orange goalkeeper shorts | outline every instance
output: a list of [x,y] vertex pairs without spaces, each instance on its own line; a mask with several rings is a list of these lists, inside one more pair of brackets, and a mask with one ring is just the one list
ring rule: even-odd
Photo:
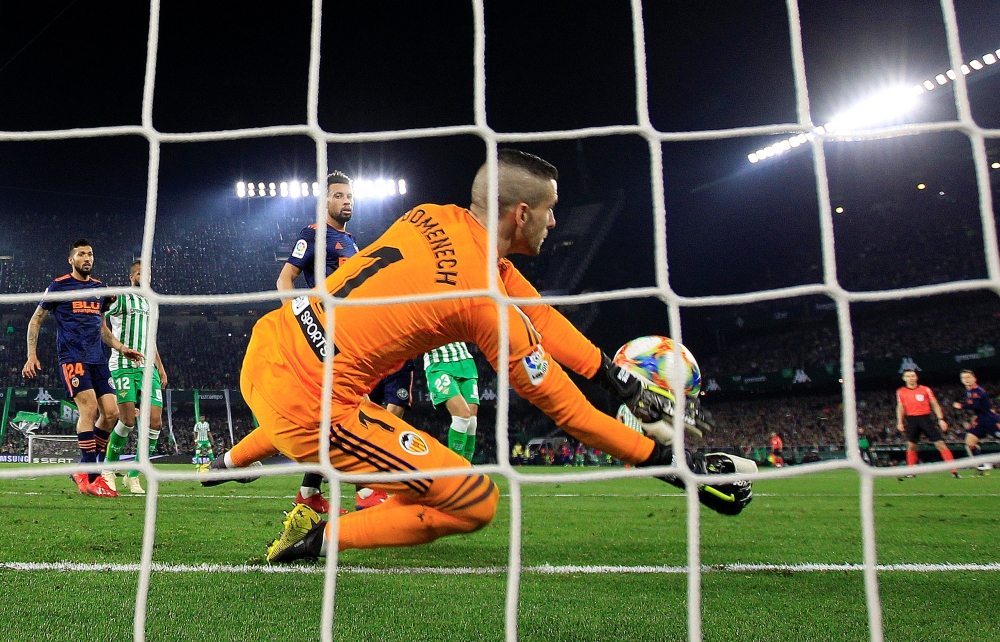
[[[471,468],[470,463],[424,432],[413,427],[380,406],[363,400],[358,406],[333,406],[331,421],[330,458],[332,465],[341,472],[355,474],[386,472],[415,472],[447,468]],[[279,451],[297,462],[319,462],[319,429],[299,426],[278,413],[253,385],[244,379],[243,394],[260,425],[246,439],[266,440]],[[432,506],[451,499],[467,476],[453,476],[372,483],[364,486],[396,494],[414,494],[420,497],[420,502]],[[479,488],[494,487],[487,477],[476,475]]]

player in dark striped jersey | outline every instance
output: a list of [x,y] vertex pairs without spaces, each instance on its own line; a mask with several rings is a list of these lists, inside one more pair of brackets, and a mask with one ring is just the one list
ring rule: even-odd
[[[986,436],[1000,438],[1000,415],[993,409],[987,393],[977,382],[977,378],[972,370],[961,370],[960,379],[966,390],[966,398],[964,402],[954,402],[953,407],[958,410],[973,410],[976,415],[970,428],[965,437],[966,450],[970,457],[983,454],[979,445],[980,439]],[[990,468],[989,464],[982,464],[978,470],[986,470]]]
[[[104,343],[118,351],[127,358],[141,364],[142,354],[129,348],[113,336],[103,321],[103,314],[111,300],[100,293],[106,285],[91,276],[94,260],[93,248],[87,239],[79,239],[70,246],[69,262],[72,267],[71,273],[58,278],[48,286],[46,293],[87,290],[94,291],[92,296],[71,300],[43,299],[30,320],[27,335],[27,360],[21,374],[27,378],[34,378],[42,366],[37,357],[37,343],[40,327],[51,311],[57,322],[57,353],[63,382],[68,396],[76,403],[79,413],[77,431],[82,463],[94,463],[107,446],[109,434],[118,420],[118,411]],[[81,493],[99,496],[117,496],[97,473],[77,473],[72,476]]]

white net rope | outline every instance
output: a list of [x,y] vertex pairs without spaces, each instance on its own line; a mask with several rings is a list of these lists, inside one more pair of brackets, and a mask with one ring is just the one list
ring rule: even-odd
[[[489,236],[497,239],[496,153],[499,144],[635,134],[647,140],[651,162],[656,278],[656,286],[543,298],[547,304],[576,304],[654,296],[668,305],[672,339],[681,342],[681,306],[717,306],[822,294],[836,301],[840,340],[846,459],[743,476],[753,479],[772,479],[840,469],[853,469],[861,478],[860,505],[863,534],[863,570],[871,641],[883,641],[882,616],[878,587],[874,514],[874,477],[895,475],[892,469],[874,469],[862,461],[858,447],[851,303],[983,289],[1000,293],[1000,262],[989,182],[985,138],[1000,138],[1000,130],[980,128],[972,119],[965,78],[961,73],[954,80],[958,120],[851,132],[851,139],[872,139],[896,133],[959,131],[971,140],[989,278],[877,292],[847,292],[836,278],[833,225],[823,140],[838,140],[838,135],[819,135],[812,143],[822,239],[823,283],[727,296],[683,297],[669,288],[662,144],[667,143],[813,131],[797,1],[787,0],[798,122],[708,131],[660,132],[652,126],[648,109],[644,27],[641,0],[631,0],[638,124],[531,133],[497,133],[489,127],[486,110],[485,29],[483,0],[474,0],[474,121],[472,125],[352,134],[324,132],[318,121],[322,1],[313,0],[306,124],[198,133],[161,133],[154,128],[152,119],[161,3],[151,0],[141,125],[32,132],[0,132],[0,141],[27,141],[140,135],[149,142],[146,212],[141,257],[143,264],[141,293],[152,302],[150,351],[154,349],[160,305],[204,305],[277,300],[275,291],[224,295],[162,295],[151,289],[149,281],[156,217],[160,149],[162,144],[295,135],[309,136],[316,144],[318,178],[327,174],[327,144],[377,141],[472,134],[486,142],[488,163],[492,171]],[[521,489],[522,484],[585,481],[675,473],[687,483],[688,639],[702,640],[700,522],[697,483],[713,480],[695,475],[686,467],[537,475],[521,473],[510,466],[507,434],[509,393],[507,369],[498,369],[496,441],[499,464],[476,467],[479,472],[504,476],[510,484],[510,544],[505,616],[505,639],[516,640],[520,584],[522,516]],[[136,463],[51,466],[39,471],[0,470],[0,478],[138,469],[149,479],[134,620],[134,640],[144,640],[160,482],[198,479],[197,473],[162,472],[152,466],[148,456],[148,431],[142,430]],[[467,470],[446,470],[408,474],[342,475],[329,464],[330,407],[323,409],[319,465],[263,469],[266,476],[313,469],[331,480],[331,495],[338,496],[342,484],[467,474]],[[321,640],[332,640],[338,557],[335,551],[326,560],[321,629]],[[951,69],[959,69],[963,65],[954,0],[941,0]],[[505,298],[498,289],[496,271],[490,271],[488,291],[459,293],[454,296],[490,296],[500,305],[539,302]],[[141,425],[147,427],[153,366],[148,360],[144,371]],[[506,364],[509,351],[506,314],[501,314],[500,364]],[[36,303],[41,293],[0,295],[3,303]],[[323,393],[328,399],[332,385],[332,351],[327,354]],[[675,417],[675,454],[683,451],[682,411]],[[316,235],[316,271],[322,270],[326,236]],[[318,292],[326,306],[358,304]],[[952,468],[948,461],[924,466],[925,472],[941,472]],[[326,217],[322,198],[317,201],[316,221],[321,227]],[[441,296],[393,298],[395,302],[430,300]],[[491,240],[489,265],[496,264],[496,243]],[[129,288],[110,288],[109,295],[136,291]],[[327,337],[333,336],[333,315],[328,315]],[[51,295],[52,300],[74,299],[73,294]]]

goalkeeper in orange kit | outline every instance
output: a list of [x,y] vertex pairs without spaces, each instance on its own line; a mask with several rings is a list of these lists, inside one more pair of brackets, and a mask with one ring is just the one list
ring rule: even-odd
[[[496,368],[498,360],[500,315],[505,314],[509,333],[509,379],[516,392],[536,405],[576,439],[638,466],[670,465],[672,448],[654,441],[593,408],[563,370],[562,365],[597,382],[628,405],[643,422],[662,420],[670,402],[619,368],[551,306],[499,304],[489,297],[471,296],[413,303],[340,306],[331,311],[318,299],[303,295],[260,319],[253,331],[241,374],[241,390],[261,425],[218,461],[214,468],[239,468],[279,452],[298,462],[318,462],[324,356],[334,351],[329,452],[332,465],[344,473],[407,472],[469,468],[469,463],[433,438],[364,398],[385,373],[396,371],[403,362],[440,345],[456,341],[475,342]],[[488,269],[496,269],[500,293],[517,298],[536,298],[540,295],[505,257],[513,253],[537,255],[549,229],[555,225],[553,210],[557,200],[557,169],[538,157],[513,150],[499,152],[498,266],[488,267],[488,174],[485,164],[475,176],[471,207],[421,205],[403,215],[372,245],[343,264],[324,284],[333,297],[352,301],[426,294],[445,294],[488,289]],[[381,505],[339,517],[339,549],[417,545],[448,535],[476,531],[492,521],[500,494],[492,480],[470,469],[469,475],[414,479],[369,484],[393,495]],[[288,514],[283,535],[269,547],[267,558],[272,563],[324,556],[330,545],[325,521],[301,504]],[[736,514],[753,498],[748,480],[703,487],[699,495],[704,504],[722,513]],[[688,464],[697,473],[748,472],[745,460],[725,455],[688,455]],[[327,313],[335,314],[334,342],[328,343],[324,331]],[[668,476],[664,480],[683,487],[682,481]]]

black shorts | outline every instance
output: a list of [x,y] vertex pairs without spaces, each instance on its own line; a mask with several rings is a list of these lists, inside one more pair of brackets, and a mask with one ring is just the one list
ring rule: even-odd
[[405,408],[411,408],[412,391],[414,378],[414,368],[412,360],[408,360],[398,371],[386,377],[378,383],[373,391],[369,395],[370,400],[374,403],[382,405],[387,405],[391,404]]
[[64,385],[68,398],[72,399],[81,392],[88,390],[94,390],[98,398],[108,394],[112,395],[116,394],[108,364],[107,363],[89,364],[78,362],[74,363],[63,363],[59,365]]
[[906,440],[915,443],[919,443],[921,434],[925,435],[932,443],[942,439],[942,434],[938,426],[938,420],[931,414],[918,416],[906,416],[905,429]]

